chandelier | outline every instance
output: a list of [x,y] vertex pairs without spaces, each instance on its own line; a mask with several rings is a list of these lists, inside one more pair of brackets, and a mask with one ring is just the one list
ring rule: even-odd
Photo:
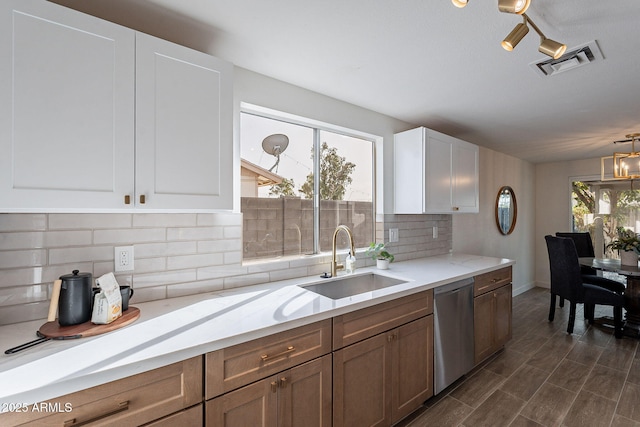
[[635,152],[635,141],[640,137],[640,133],[627,134],[625,140],[614,141],[615,144],[631,142],[631,152],[614,152],[613,156],[606,156],[601,158],[601,181],[614,180],[632,180],[640,178],[640,152]]
[[[525,13],[529,7],[531,0],[498,0],[498,8],[500,12],[516,14],[523,16],[523,22],[516,25],[512,31],[504,39],[501,44],[504,49],[511,52],[529,31],[529,24],[540,37],[539,52],[556,59],[562,56],[566,50],[566,45],[553,40],[546,37],[530,18]],[[457,7],[461,8],[466,6],[469,0],[452,0],[452,3]]]

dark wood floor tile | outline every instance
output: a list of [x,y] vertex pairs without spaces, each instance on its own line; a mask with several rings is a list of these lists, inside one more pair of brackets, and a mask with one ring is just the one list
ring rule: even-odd
[[637,422],[618,415],[615,415],[613,420],[611,424],[611,427],[640,427],[640,422]]
[[500,386],[500,390],[524,400],[529,400],[536,392],[545,381],[549,375],[549,372],[548,372],[526,364],[519,369]]
[[521,415],[527,418],[546,426],[558,426],[569,410],[577,394],[549,383],[545,383],[521,411]]
[[613,339],[609,341],[608,347],[621,348],[630,351],[635,352],[639,345],[640,340],[630,337],[625,336],[621,339]]
[[591,345],[586,342],[579,341],[573,348],[566,358],[573,361],[586,365],[590,367],[594,365],[597,361],[601,355],[605,348],[602,347]]
[[520,338],[516,338],[506,345],[508,349],[512,349],[521,353],[529,355],[532,355],[549,340],[549,337],[545,337],[538,335],[530,334]]
[[554,345],[548,342],[536,351],[527,362],[527,364],[549,372],[553,371],[560,362],[566,356],[569,351],[568,349],[560,349],[554,348]]
[[613,417],[613,421],[611,423],[611,427],[640,427],[640,422],[634,421],[624,417],[619,416],[621,415],[617,415]]
[[634,357],[634,351],[627,350],[623,348],[612,346],[608,346],[603,352],[597,363],[600,365],[627,372],[630,367]]
[[510,427],[546,427],[521,415],[518,415],[510,425]]
[[506,378],[510,376],[528,360],[529,356],[523,353],[514,350],[510,348],[507,348],[500,353],[497,357],[487,364],[484,368]]
[[481,369],[474,375],[468,379],[452,392],[451,396],[472,407],[476,408],[500,385],[505,381],[505,378],[499,375],[485,369]]
[[408,427],[424,427],[437,425],[445,427],[450,426],[458,426],[462,420],[466,418],[473,410],[471,407],[449,396],[446,396],[433,406],[428,409],[415,420],[408,424]]
[[620,396],[626,377],[626,373],[615,369],[596,364],[589,375],[583,387],[583,390],[589,391],[606,398],[617,401]]
[[571,408],[565,417],[562,425],[568,427],[586,427],[590,426],[597,427],[610,425],[615,412],[617,401],[606,399],[587,391],[581,391],[578,395]]
[[611,333],[600,330],[596,328],[589,328],[582,336],[579,340],[587,343],[603,347],[607,346],[611,339],[615,339]]
[[640,385],[628,383],[625,386],[621,395],[616,413],[621,416],[640,423]]
[[639,385],[640,385],[640,359],[634,359],[633,363],[632,364],[627,378],[627,382],[633,383]]
[[568,390],[575,392],[579,392],[591,370],[591,367],[566,359],[565,358],[557,367],[549,377],[548,382]]
[[520,410],[526,403],[525,401],[505,393],[500,390],[496,390],[476,409],[463,421],[462,425],[468,427],[483,427],[508,426],[514,419]]

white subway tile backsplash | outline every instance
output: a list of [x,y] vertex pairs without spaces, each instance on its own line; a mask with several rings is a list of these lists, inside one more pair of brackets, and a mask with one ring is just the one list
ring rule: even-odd
[[46,250],[42,249],[34,249],[32,250],[26,250],[4,251],[0,252],[0,269],[11,268],[36,267],[44,265],[46,262]]
[[0,215],[0,232],[32,231],[42,231],[46,230],[47,224],[47,214],[14,214],[4,213]]
[[126,230],[118,229],[98,230],[94,231],[94,244],[111,244],[115,245],[126,244],[130,244],[136,242],[158,242],[166,240],[166,230],[162,228],[152,228],[148,229],[144,228],[138,229],[128,229]]
[[58,264],[64,264],[87,261],[95,261],[114,260],[114,251],[113,246],[90,246],[86,247],[64,248],[49,249],[49,264],[53,265]]
[[[242,264],[243,245],[242,238],[243,214],[231,213],[154,214],[149,213],[99,214],[0,214],[0,324],[4,324],[45,318],[53,280],[76,269],[93,274],[94,279],[114,269],[113,246],[133,245],[135,249],[135,271],[115,274],[119,284],[133,286],[135,291],[132,303],[233,288],[305,276],[318,275],[329,270],[330,254],[314,255],[261,263],[256,261]],[[382,215],[376,226],[376,240],[388,237],[388,228],[399,228],[400,241],[389,245],[398,261],[449,252],[451,245],[451,215]],[[374,264],[360,252],[357,254],[359,267]],[[439,226],[439,238],[433,240],[431,230],[434,225]]]
[[195,227],[197,224],[197,214],[148,214],[142,213],[142,214],[133,214],[133,227]]
[[167,229],[167,241],[192,240],[196,240],[219,239],[223,238],[223,227],[215,227],[183,228],[171,228]]
[[132,224],[132,214],[49,214],[49,229],[89,229],[130,228]]

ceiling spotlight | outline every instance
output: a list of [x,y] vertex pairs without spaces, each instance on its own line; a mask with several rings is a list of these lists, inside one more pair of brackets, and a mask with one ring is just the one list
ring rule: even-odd
[[468,0],[452,0],[453,5],[459,8],[463,8],[464,7],[468,4]]
[[566,49],[566,45],[547,38],[529,17],[525,14],[523,14],[525,21],[531,25],[533,29],[537,32],[540,37],[540,41],[539,52],[540,52],[553,58],[553,59],[557,59],[565,53]]
[[553,59],[557,59],[561,57],[565,52],[567,48],[566,45],[547,38],[541,38],[541,43],[539,47],[539,52],[543,53],[553,58]]
[[531,0],[498,0],[498,7],[500,12],[508,13],[521,14],[525,13],[529,6]]
[[501,44],[504,49],[508,51],[512,51],[516,46],[529,31],[528,27],[525,22],[517,24],[516,26],[507,36],[502,42]]

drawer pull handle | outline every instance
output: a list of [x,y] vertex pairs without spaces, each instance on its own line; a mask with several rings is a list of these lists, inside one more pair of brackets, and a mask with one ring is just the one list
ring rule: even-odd
[[108,417],[124,411],[129,409],[129,400],[118,403],[117,408],[114,409],[106,413],[102,414],[90,419],[84,421],[78,422],[75,418],[64,422],[64,426],[67,427],[73,426],[74,427],[83,426]]
[[478,288],[478,291],[481,291],[491,286],[489,285],[488,285]]
[[288,346],[287,349],[280,353],[274,355],[262,354],[260,359],[264,362],[268,361],[269,359],[276,358],[281,356],[288,355],[287,354],[295,351],[295,347],[293,346]]

